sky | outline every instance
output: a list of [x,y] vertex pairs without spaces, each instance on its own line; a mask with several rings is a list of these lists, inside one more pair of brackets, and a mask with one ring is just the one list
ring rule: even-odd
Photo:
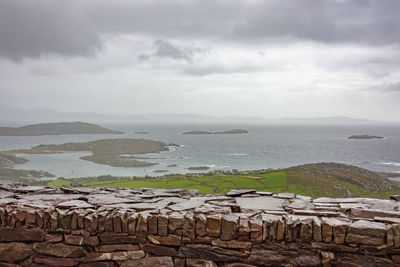
[[269,118],[341,116],[400,122],[400,0],[186,0],[34,0],[1,0],[0,5],[0,105],[8,105],[26,109],[46,107],[62,111],[135,114],[154,113],[192,113],[217,116],[256,116]]

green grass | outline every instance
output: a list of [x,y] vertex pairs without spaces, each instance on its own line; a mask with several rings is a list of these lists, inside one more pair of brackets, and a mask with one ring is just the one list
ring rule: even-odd
[[80,183],[83,186],[106,187],[137,188],[141,188],[146,187],[164,189],[178,188],[197,189],[203,194],[210,193],[214,193],[223,194],[233,189],[255,189],[261,191],[271,191],[282,192],[287,188],[286,181],[286,176],[284,172],[273,172],[255,176],[235,175],[226,176],[224,175],[216,175],[199,177],[185,176],[182,175],[165,178],[153,178],[129,180],[107,181],[93,181]]
[[56,179],[58,180],[54,180],[48,183],[48,186],[52,187],[56,187],[69,186],[71,185],[71,182],[67,180],[61,179]]

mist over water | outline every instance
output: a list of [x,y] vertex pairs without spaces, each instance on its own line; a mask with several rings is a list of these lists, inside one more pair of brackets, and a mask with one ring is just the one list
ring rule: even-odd
[[[18,164],[14,168],[25,169],[46,170],[60,177],[82,177],[103,175],[126,176],[157,176],[174,173],[186,173],[191,172],[187,168],[195,166],[208,166],[212,170],[229,170],[233,169],[246,170],[273,168],[283,168],[307,163],[326,162],[338,162],[357,166],[376,171],[399,172],[400,177],[400,126],[348,126],[286,125],[228,125],[206,124],[201,125],[187,124],[113,124],[104,126],[109,128],[126,132],[122,135],[69,135],[47,136],[13,137],[0,137],[0,150],[4,150],[28,148],[41,144],[60,144],[68,142],[84,142],[98,139],[113,138],[143,138],[179,144],[179,147],[170,146],[170,151],[153,154],[140,155],[147,161],[159,164],[149,167],[126,168],[101,165],[79,159],[84,153],[44,155],[24,155],[29,161],[23,164]],[[181,132],[195,130],[221,131],[236,128],[241,128],[249,130],[250,134],[224,135],[182,135]],[[355,134],[366,134],[384,136],[382,140],[348,140],[347,137]],[[134,134],[138,131],[145,131],[151,134]],[[155,173],[154,170],[169,170],[164,173]]]

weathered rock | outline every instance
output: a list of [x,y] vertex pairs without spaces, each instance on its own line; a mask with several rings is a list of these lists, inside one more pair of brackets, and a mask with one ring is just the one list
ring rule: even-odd
[[24,259],[32,255],[33,253],[32,245],[30,244],[18,243],[11,242],[13,243],[0,243],[0,261],[10,261],[10,262],[23,260]]
[[64,258],[71,257],[82,257],[86,255],[86,251],[81,247],[77,246],[73,246],[67,245],[60,243],[36,243],[33,248],[37,253],[58,257],[66,257]]
[[171,247],[163,246],[159,245],[147,244],[143,244],[142,246],[142,250],[148,253],[150,253],[157,256],[178,256],[178,253],[176,249]]
[[158,222],[157,220],[158,226],[158,235],[163,236],[167,236],[168,234],[168,216],[166,215],[159,215],[158,218]]
[[66,235],[65,238],[65,243],[71,245],[77,245],[75,246],[83,245],[96,246],[99,244],[99,240],[97,236],[91,236],[87,237],[75,235]]
[[247,241],[250,240],[250,231],[249,222],[248,218],[240,217],[239,222],[239,240],[243,241]]
[[215,262],[208,260],[196,259],[188,258],[186,261],[186,266],[189,267],[205,267],[203,266],[210,267],[218,267],[218,266]]
[[94,206],[84,201],[80,200],[71,200],[69,201],[61,202],[56,205],[57,208],[65,209],[69,209],[82,208],[82,209],[87,208],[93,208]]
[[82,259],[76,258],[66,258],[48,257],[34,257],[33,260],[36,263],[44,265],[53,266],[74,266],[82,262]]
[[207,231],[207,219],[205,215],[203,214],[198,214],[200,215],[196,215],[196,228],[195,232],[197,236],[202,237],[206,235]]
[[368,245],[374,245],[378,246],[384,244],[384,240],[386,231],[386,227],[384,223],[371,222],[363,220],[359,220],[359,221],[352,223],[349,227],[348,233],[346,237],[346,242],[351,243],[361,244]]
[[333,260],[335,259],[335,254],[332,252],[321,251],[321,256],[322,260],[321,263],[323,264],[328,263]]
[[250,256],[247,261],[250,263],[259,265],[264,266],[278,266],[283,263],[287,264],[291,264],[291,266],[321,266],[321,260],[318,254],[314,252],[307,249],[304,249],[299,246],[295,246],[274,244],[264,244],[253,247]]
[[29,229],[16,229],[4,228],[0,228],[0,242],[4,242],[25,241],[43,241],[45,237],[45,234],[43,230]]
[[224,248],[235,249],[250,249],[252,244],[251,242],[235,241],[237,240],[224,241],[216,239],[211,241],[212,245],[217,246]]
[[99,239],[101,244],[125,244],[123,243],[130,244],[139,244],[141,240],[141,239],[138,238],[124,233],[116,234],[109,233],[106,233],[102,234],[98,234]]
[[87,256],[87,261],[97,261],[112,260],[119,261],[134,260],[142,258],[145,256],[145,252],[141,250],[137,250],[139,251],[123,251],[119,252],[99,253],[89,253]]
[[182,242],[182,240],[181,236],[172,235],[164,236],[151,236],[151,235],[147,237],[150,242],[157,245],[165,245],[176,246],[180,246]]
[[152,257],[148,258],[144,258],[136,260],[129,260],[122,262],[121,267],[146,267],[150,266],[155,267],[174,267],[174,265],[171,257]]
[[233,240],[237,238],[238,238],[239,230],[238,224],[239,222],[239,218],[237,215],[233,214],[228,214],[230,215],[225,215],[222,217],[221,224],[221,237],[220,235],[221,240]]
[[186,262],[185,258],[174,258],[173,264],[174,262],[174,267],[185,267]]
[[221,218],[222,216],[218,214],[214,215],[210,215],[206,217],[207,219],[207,236],[214,237],[219,237],[221,232]]
[[262,234],[263,226],[263,218],[260,216],[262,215],[260,215],[250,218],[249,222],[250,228],[250,237],[251,241],[256,242],[262,242],[263,238]]
[[232,262],[239,261],[245,258],[249,255],[242,252],[215,247],[209,245],[197,244],[187,244],[189,245],[179,247],[179,256],[189,258],[196,258],[200,259],[211,260],[215,262]]
[[133,251],[138,250],[140,249],[138,245],[128,244],[118,244],[114,245],[103,245],[98,247],[97,250],[99,252],[106,252],[123,251]]
[[246,194],[255,193],[256,191],[257,190],[247,189],[235,189],[230,191],[225,195],[232,197],[238,197],[244,194]]
[[185,222],[184,215],[185,214],[179,213],[174,213],[169,216],[168,227],[168,233],[171,234],[178,235],[182,235],[184,222]]
[[45,237],[45,241],[51,243],[61,242],[63,239],[63,235],[61,234],[46,234]]
[[187,237],[193,240],[196,238],[195,231],[195,219],[193,214],[191,213],[187,213],[185,216],[185,221],[183,227],[183,236]]

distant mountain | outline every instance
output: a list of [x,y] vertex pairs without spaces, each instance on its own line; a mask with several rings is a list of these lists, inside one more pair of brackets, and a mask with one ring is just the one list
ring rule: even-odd
[[29,109],[22,109],[10,106],[0,106],[0,123],[10,126],[18,126],[29,123],[59,122],[60,121],[86,121],[96,123],[178,123],[201,124],[211,123],[220,124],[234,124],[238,125],[253,124],[374,124],[383,123],[377,121],[365,119],[356,119],[342,116],[330,117],[304,118],[294,118],[288,117],[277,119],[273,119],[251,116],[213,116],[188,113],[151,113],[134,115],[120,114],[107,114],[88,112],[63,112],[47,108]]
[[59,122],[57,123],[53,123],[37,124],[29,125],[21,127],[0,127],[0,136],[30,136],[49,135],[72,134],[122,134],[123,132],[112,130],[93,124],[81,122]]

